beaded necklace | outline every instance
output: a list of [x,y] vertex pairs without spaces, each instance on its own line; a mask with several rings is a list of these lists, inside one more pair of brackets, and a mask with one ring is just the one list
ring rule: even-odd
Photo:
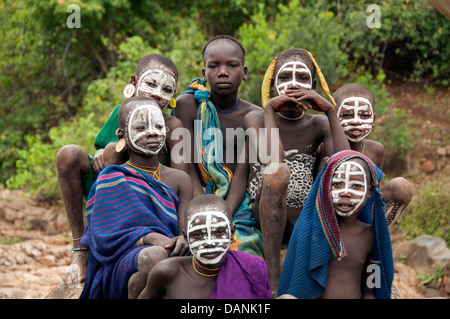
[[[159,163],[157,168],[153,167],[143,166],[135,164],[133,164],[129,161],[127,161],[126,164],[130,166],[138,169],[151,174],[154,179],[156,177],[159,181],[161,176],[160,175],[161,163]],[[150,170],[151,169],[153,170]]]
[[216,108],[216,111],[219,112],[223,114],[227,114],[233,112],[238,109],[239,105],[240,105],[240,101],[241,101],[239,97],[238,96],[238,101],[237,106],[233,109],[229,111],[225,111],[219,110],[220,109]]
[[192,262],[193,268],[197,274],[198,274],[205,277],[212,277],[217,276],[219,272],[218,272],[214,274],[209,275],[201,273],[198,269],[197,271],[195,264],[196,265],[206,270],[212,271],[216,271],[220,270],[220,267],[215,269],[210,269],[202,266],[196,261],[194,257],[192,257]]

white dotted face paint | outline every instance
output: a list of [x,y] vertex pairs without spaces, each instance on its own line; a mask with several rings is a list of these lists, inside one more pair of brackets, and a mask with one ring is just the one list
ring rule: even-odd
[[284,94],[286,90],[290,87],[297,87],[304,88],[310,90],[312,87],[312,77],[310,69],[306,65],[305,63],[298,61],[289,61],[282,65],[279,70],[275,78],[275,82],[276,88],[278,95]]
[[336,169],[332,178],[332,186],[331,191],[334,208],[337,214],[344,217],[349,216],[357,212],[366,199],[367,189],[366,178],[366,174],[362,166],[358,163],[350,161],[343,163]]
[[213,265],[218,263],[224,256],[228,250],[231,239],[231,235],[230,222],[226,214],[220,211],[210,211],[208,212],[201,212],[191,215],[187,223],[187,237],[191,253],[198,261],[205,265]]
[[139,153],[147,155],[153,155],[158,153],[165,143],[166,131],[164,119],[161,110],[158,106],[149,104],[141,105],[132,110],[128,120],[128,133],[129,143],[133,149]]
[[369,135],[372,130],[374,121],[374,116],[373,107],[368,99],[361,97],[350,97],[343,100],[338,109],[338,116],[342,127],[348,139],[353,142],[360,142]]
[[159,69],[150,69],[143,73],[140,77],[137,84],[137,91],[139,96],[146,96],[152,98],[152,96],[158,97],[161,101],[160,107],[163,108],[167,106],[172,98],[175,92],[176,88],[176,81],[173,75],[170,74]]

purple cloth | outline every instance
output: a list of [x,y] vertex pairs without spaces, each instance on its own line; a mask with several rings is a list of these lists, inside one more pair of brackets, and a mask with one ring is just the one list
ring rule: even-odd
[[271,293],[267,267],[264,261],[257,257],[241,251],[235,251],[229,250],[226,254],[214,287],[210,297],[212,299],[270,299]]

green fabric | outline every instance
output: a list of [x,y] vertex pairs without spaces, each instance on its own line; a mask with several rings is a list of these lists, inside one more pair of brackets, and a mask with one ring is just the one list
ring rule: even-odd
[[[97,150],[105,148],[108,143],[118,141],[116,134],[116,130],[119,128],[118,113],[121,104],[118,104],[111,113],[108,119],[104,125],[101,129],[94,142],[95,147]],[[89,173],[85,174],[81,176],[82,180],[83,194],[84,199],[87,199],[91,188],[97,178],[97,174],[93,171],[92,164],[93,158],[91,155],[87,154],[89,158]]]
[[90,190],[95,181],[97,177],[97,174],[93,171],[92,166],[93,157],[88,154],[87,155],[89,158],[89,173],[85,174],[81,176],[82,181],[83,195],[84,199],[87,200]]
[[100,131],[95,140],[94,144],[97,150],[105,148],[108,143],[113,142],[118,142],[118,139],[116,135],[116,131],[119,127],[118,113],[121,103],[115,107],[115,108],[110,115],[108,119]]

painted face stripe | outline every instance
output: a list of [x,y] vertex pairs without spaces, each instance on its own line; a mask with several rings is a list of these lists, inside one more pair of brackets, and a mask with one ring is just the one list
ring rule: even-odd
[[[350,202],[356,206],[349,212],[343,213],[336,209],[336,214],[343,216],[349,216],[356,212],[362,204],[367,191],[366,188],[366,176],[365,172],[363,168],[359,163],[353,162],[347,162],[341,164],[335,172],[335,176],[337,173],[337,177],[333,177],[332,180],[333,183],[338,182],[344,182],[344,189],[334,190],[331,191],[332,195],[333,203],[340,203],[340,194],[345,193],[353,194],[355,196],[360,197],[355,199],[350,199]],[[357,191],[350,188],[354,185],[364,185],[364,191]],[[358,181],[350,180],[350,176],[364,176],[364,181]]]
[[[279,70],[275,78],[275,83],[279,82],[278,81],[279,73],[286,71],[292,72],[292,80],[281,84],[276,86],[277,91],[279,95],[284,94],[285,90],[291,85],[295,86],[296,85],[308,89],[312,89],[312,78],[311,73],[308,67],[303,62],[297,61],[289,61],[282,65]],[[309,74],[310,82],[309,84],[301,83],[296,81],[296,73],[305,73]]]

